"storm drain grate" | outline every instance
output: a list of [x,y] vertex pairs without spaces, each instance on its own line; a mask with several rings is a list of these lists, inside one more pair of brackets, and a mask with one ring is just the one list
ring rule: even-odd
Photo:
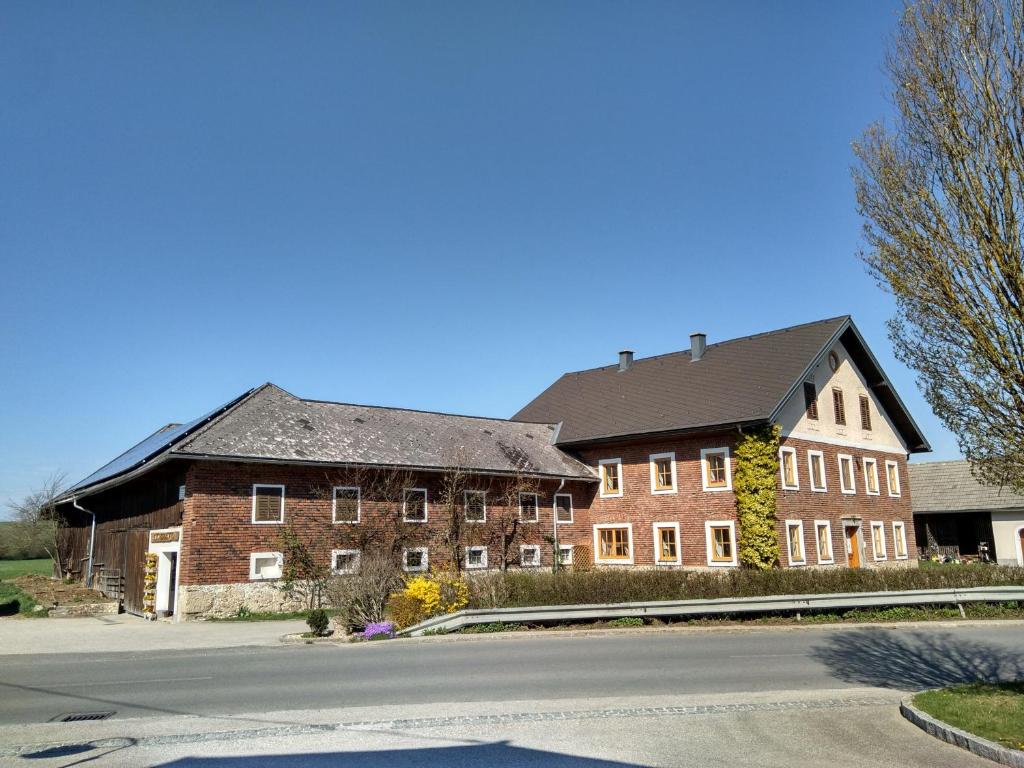
[[79,712],[67,713],[59,716],[52,719],[51,722],[68,722],[95,721],[104,720],[114,715],[116,711],[102,711],[100,712]]

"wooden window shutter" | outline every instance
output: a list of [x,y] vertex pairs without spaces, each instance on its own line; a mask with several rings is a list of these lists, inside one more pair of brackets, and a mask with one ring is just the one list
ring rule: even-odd
[[871,430],[870,400],[866,395],[860,395],[860,412],[862,427],[865,430]]
[[835,423],[838,425],[846,425],[845,407],[842,389],[834,388],[833,393]]
[[255,518],[256,522],[277,522],[281,520],[282,492],[281,488],[263,487],[258,487],[256,491]]
[[807,418],[814,420],[818,420],[818,413],[817,394],[815,386],[813,382],[804,382],[803,386]]

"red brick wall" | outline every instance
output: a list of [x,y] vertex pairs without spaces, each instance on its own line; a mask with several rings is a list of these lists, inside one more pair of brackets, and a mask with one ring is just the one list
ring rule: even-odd
[[[331,486],[358,484],[339,473],[324,468],[208,461],[194,463],[187,473],[179,583],[187,585],[248,582],[251,552],[280,551],[281,525],[252,524],[252,487],[255,483],[285,485],[284,523],[298,532],[303,539],[316,545],[317,552],[329,563],[331,549],[364,548],[367,539],[385,530],[385,518],[394,514],[394,505],[368,498],[364,490],[359,524],[335,524],[332,520]],[[408,540],[408,546],[428,546],[431,565],[447,560],[447,551],[440,539],[445,527],[438,502],[439,474],[425,473],[414,478],[410,486],[428,488],[428,523],[400,525]],[[557,482],[546,481],[539,487],[539,522],[522,524],[514,549],[517,556],[519,543],[541,545],[542,564],[551,566],[551,547],[543,538],[552,534],[552,504]],[[502,481],[493,477],[469,481],[467,487],[493,491],[488,497],[487,517],[490,524],[501,514],[518,514],[518,509],[507,510],[495,504],[493,496]],[[488,524],[463,523],[464,545],[481,543],[495,532]],[[586,506],[590,489],[588,483],[570,482],[562,491],[571,493],[577,517]],[[494,566],[499,562],[499,550],[491,545],[488,552],[489,565]],[[576,531],[580,524],[559,527],[567,532]]]

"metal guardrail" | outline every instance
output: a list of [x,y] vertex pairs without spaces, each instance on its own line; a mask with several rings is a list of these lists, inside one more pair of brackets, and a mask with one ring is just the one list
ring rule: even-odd
[[454,613],[430,618],[399,633],[406,636],[418,636],[427,631],[454,631],[474,624],[495,623],[537,623],[638,617],[642,618],[695,616],[725,614],[760,613],[777,611],[796,612],[811,610],[846,609],[879,607],[970,603],[975,602],[1003,602],[1024,601],[1024,586],[951,589],[800,595],[788,595],[700,600],[661,601],[607,604],[566,605],[487,609],[465,609]]

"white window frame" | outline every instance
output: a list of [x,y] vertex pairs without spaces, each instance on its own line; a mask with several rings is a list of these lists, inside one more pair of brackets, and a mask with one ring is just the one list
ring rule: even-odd
[[[541,550],[540,545],[534,544],[520,544],[520,567],[528,568],[541,567]],[[532,550],[536,552],[536,557],[529,562],[525,561],[524,557],[526,550]]]
[[[816,558],[819,565],[830,565],[835,563],[834,548],[834,544],[832,540],[832,532],[830,520],[821,520],[819,519],[814,521],[815,544]],[[829,559],[822,559],[818,544],[818,532],[820,527],[825,527],[828,533]]]
[[[569,565],[573,565],[574,555],[574,545],[568,544],[560,544],[558,547],[558,561],[560,566]],[[566,551],[568,554],[568,559],[564,558],[563,555]]]
[[[484,545],[471,545],[465,547],[465,560],[467,570],[485,570],[488,566],[488,547]],[[470,555],[471,551],[480,551],[482,554],[481,560],[479,564],[470,564]]]
[[[535,523],[539,522],[539,517],[540,503],[539,494],[530,492],[521,492],[518,494],[519,508],[519,520],[523,523]],[[523,496],[532,496],[534,500],[534,519],[526,519],[523,515]]]
[[[464,510],[464,519],[467,524],[479,524],[487,522],[487,510],[486,491],[482,490],[474,490],[464,490],[464,496],[463,500]],[[478,494],[482,497],[483,505],[483,519],[479,520],[472,520],[468,517],[469,507],[469,498],[470,494]]]
[[[880,480],[878,470],[878,463],[876,458],[864,456],[862,461],[865,483],[865,493],[869,495],[880,496]],[[869,476],[869,466],[872,468],[875,482],[875,491],[870,490]]]
[[[826,464],[823,451],[809,449],[807,453],[809,484],[812,491],[817,492],[827,492],[827,481]],[[814,476],[812,470],[812,464],[817,461],[819,465],[822,484],[820,488],[814,485]]]
[[186,497],[186,484],[181,484],[178,488],[178,501],[184,501]]
[[[839,471],[840,485],[841,493],[848,495],[856,495],[856,466],[853,457],[848,454],[837,454],[837,460]],[[843,461],[848,459],[850,466],[850,479],[853,484],[851,488],[846,487],[847,476],[843,469]]]
[[[649,466],[651,494],[658,495],[673,494],[677,493],[677,478],[676,459],[675,452],[664,452],[649,455]],[[657,488],[657,467],[656,462],[662,459],[669,459],[670,463],[671,479],[671,487],[662,489]]]
[[[737,564],[737,547],[735,527],[735,521],[729,520],[722,520],[718,521],[705,521],[705,528],[706,549],[707,563],[709,567],[735,567]],[[713,543],[712,528],[727,527],[730,529],[730,533],[732,544],[732,556],[731,561],[719,561],[713,559]]]
[[[873,559],[876,561],[883,561],[888,560],[885,537],[885,527],[883,521],[871,521],[870,525]],[[882,545],[881,553],[876,546],[874,533],[876,528],[881,531]]]
[[[402,565],[402,570],[405,572],[414,573],[425,572],[429,570],[429,556],[427,547],[410,547],[403,550]],[[422,561],[420,566],[410,568],[407,564],[407,556],[409,552],[418,552],[422,553]]]
[[[701,449],[700,454],[701,471],[703,490],[709,492],[720,492],[732,490],[731,458],[730,448],[726,447],[718,447]],[[707,459],[708,454],[725,453],[725,461],[726,483],[722,486],[709,486],[709,463]]]
[[[635,552],[633,542],[633,534],[632,523],[613,523],[593,524],[594,552],[594,558],[595,564],[628,565],[634,565]],[[628,558],[601,558],[600,551],[599,545],[600,541],[599,531],[608,529],[626,529],[628,533],[627,543],[628,543],[629,554]]]
[[[899,462],[894,460],[885,460],[885,471],[887,486],[888,496],[896,498],[901,497],[901,482]],[[890,476],[889,471],[890,467],[895,468],[896,488],[894,492],[890,482]]]
[[[799,490],[800,486],[798,460],[796,448],[790,447],[780,447],[779,452],[779,467],[781,482],[783,490]],[[785,474],[784,455],[792,455],[794,480],[795,485],[787,485]]]
[[[427,523],[429,516],[428,492],[426,488],[403,488],[403,514],[402,516],[403,522],[410,523],[423,524]],[[424,515],[422,520],[407,518],[407,494],[411,492],[423,493],[423,507]]]
[[[286,485],[276,484],[257,483],[252,485],[252,508],[251,519],[253,524],[260,525],[279,525],[284,524]],[[275,488],[281,490],[279,519],[274,521],[256,521],[257,488]]]
[[[283,574],[283,554],[279,552],[265,551],[267,552],[254,552],[250,554],[250,564],[249,577],[250,581],[273,581],[282,578]],[[278,567],[281,571],[281,575],[273,577],[262,576],[256,572],[256,561],[259,559],[265,559],[272,557],[276,558]]]
[[[358,524],[361,519],[361,489],[357,486],[334,486],[332,489],[332,520],[334,524],[347,524],[351,525]],[[337,495],[338,491],[356,491],[357,513],[355,520],[338,520],[336,516],[337,514]]]
[[[556,524],[563,525],[568,525],[573,523],[574,519],[573,501],[571,493],[556,493],[553,497],[553,515]],[[569,501],[569,520],[558,520],[558,514],[557,501],[559,497],[568,497]]]
[[[656,565],[681,565],[681,540],[679,522],[656,522],[652,524],[652,530],[654,549],[654,561]],[[660,538],[659,531],[663,529],[671,529],[675,531],[676,551],[676,557],[672,560],[660,560]]]
[[[798,519],[787,519],[785,522],[786,538],[785,543],[786,547],[788,564],[792,567],[797,566],[804,566],[807,564],[806,551],[806,543],[805,539],[803,521]],[[790,544],[790,530],[796,527],[799,531],[800,541],[800,560],[793,560]]]
[[[333,549],[331,553],[331,572],[335,575],[354,575],[359,573],[361,565],[361,551],[357,549]],[[355,564],[352,570],[343,570],[336,567],[337,555],[355,555]]]
[[[599,459],[600,490],[599,494],[601,498],[618,498],[623,496],[624,479],[622,469],[622,462],[621,458]],[[610,465],[616,465],[618,478],[618,491],[613,493],[607,493],[605,489],[605,467]]]
[[[906,524],[903,520],[892,521],[892,525],[894,548],[894,556],[896,560],[905,560],[909,559],[909,552],[906,534]],[[901,541],[903,545],[903,555],[900,555],[896,544]],[[897,533],[898,529],[899,535]]]

